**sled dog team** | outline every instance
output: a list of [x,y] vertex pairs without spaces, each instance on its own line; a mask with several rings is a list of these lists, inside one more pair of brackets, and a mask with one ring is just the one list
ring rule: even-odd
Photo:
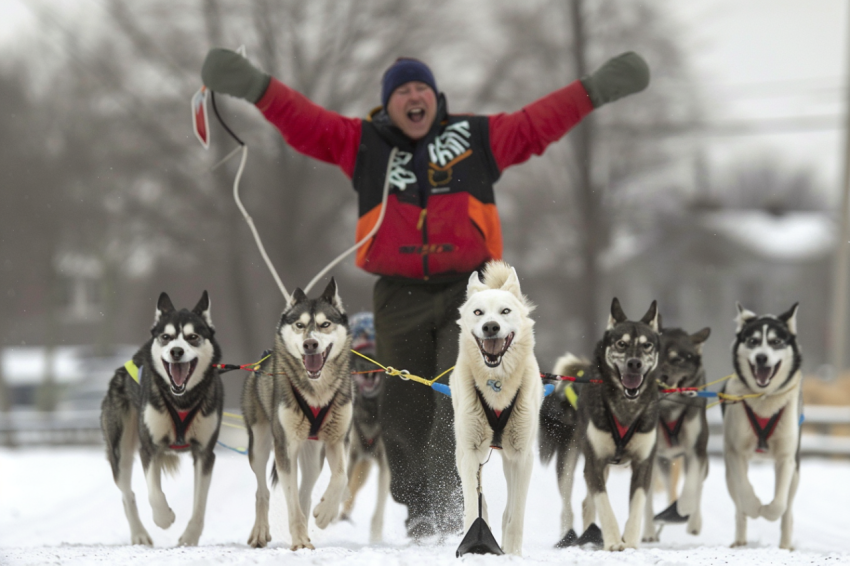
[[[575,384],[562,380],[544,401],[543,382],[534,353],[532,305],[522,293],[516,271],[500,260],[471,275],[458,321],[461,329],[458,360],[449,381],[455,418],[456,462],[463,493],[465,532],[479,515],[477,474],[493,448],[502,455],[508,497],[502,520],[502,547],[506,553],[521,554],[525,508],[532,470],[535,437],[544,463],[555,457],[559,492],[563,500],[560,547],[593,543],[610,551],[637,547],[641,541],[658,541],[659,523],[686,522],[690,534],[700,533],[702,484],[708,473],[706,399],[659,390],[706,386],[700,350],[710,333],[708,327],[693,334],[674,328],[663,328],[655,301],[638,321],[628,318],[616,297],[612,302],[607,327],[588,360],[568,353],[557,361],[554,374],[580,377]],[[242,410],[249,437],[248,458],[257,480],[255,521],[247,543],[261,548],[270,542],[268,462],[272,457],[271,485],[280,482],[286,502],[292,549],[313,548],[307,529],[310,515],[321,529],[339,516],[349,485],[350,470],[369,456],[379,461],[379,504],[371,525],[371,540],[380,539],[389,478],[382,446],[357,445],[364,429],[352,425],[356,397],[368,402],[373,388],[352,377],[350,325],[333,278],[319,298],[310,299],[298,288],[280,316],[271,353],[243,385]],[[176,520],[161,488],[161,473],[177,469],[179,452],[192,453],[195,485],[192,516],[178,543],[196,546],[201,535],[223,409],[223,388],[218,369],[221,354],[210,315],[210,299],[205,291],[193,310],[177,310],[165,292],[158,298],[151,337],[113,377],[102,405],[101,422],[113,477],[121,493],[133,544],[153,544],[141,520],[130,482],[135,451],[140,454],[155,525],[166,529]],[[734,376],[724,383],[724,450],[727,486],[736,508],[734,546],[746,544],[746,518],[781,519],[780,548],[791,549],[792,504],[799,480],[801,377],[795,306],[780,316],[755,314],[739,305],[733,354]],[[621,533],[605,487],[610,465],[631,465],[628,519]],[[654,470],[670,485],[670,461],[684,457],[684,485],[677,501],[656,516],[652,506],[652,479]],[[747,476],[748,462],[756,455],[775,461],[775,497],[765,505],[758,499]],[[571,495],[578,455],[584,455],[587,495],[582,504],[582,535],[574,531]],[[330,482],[314,507],[310,496],[325,459],[330,469]],[[485,499],[480,513],[489,524]],[[350,497],[342,512],[350,513]]]

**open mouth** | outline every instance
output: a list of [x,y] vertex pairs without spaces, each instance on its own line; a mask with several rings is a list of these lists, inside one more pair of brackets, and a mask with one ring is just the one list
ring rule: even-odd
[[755,366],[750,362],[750,368],[758,386],[761,387],[766,387],[777,373],[782,361],[778,361],[776,365],[772,367],[766,366]]
[[379,374],[366,374],[362,380],[358,380],[359,390],[361,395],[366,398],[372,398],[378,395],[380,379]]
[[301,356],[309,379],[315,380],[319,378],[328,356],[334,344],[330,344],[324,352],[316,354],[309,354]]
[[493,338],[481,339],[473,334],[474,337],[482,354],[485,364],[489,367],[496,367],[500,365],[503,356],[510,346],[514,337],[514,333],[510,333],[506,338]]
[[639,396],[641,386],[644,380],[644,375],[638,372],[631,372],[621,373],[618,367],[618,373],[620,373],[620,380],[623,386],[625,396],[630,399],[633,399]]
[[408,111],[407,114],[408,119],[415,123],[418,123],[424,120],[425,116],[425,110],[421,108],[415,108]]
[[186,392],[186,384],[193,374],[197,366],[198,359],[196,358],[188,362],[174,362],[170,363],[162,360],[171,381],[171,391],[175,396],[179,396]]

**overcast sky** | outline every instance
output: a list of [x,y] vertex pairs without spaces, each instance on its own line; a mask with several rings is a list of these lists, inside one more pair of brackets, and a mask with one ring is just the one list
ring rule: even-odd
[[[683,26],[687,52],[690,56],[705,95],[704,107],[711,121],[721,124],[745,122],[756,127],[770,127],[774,118],[794,118],[796,126],[760,134],[713,135],[707,138],[711,165],[716,168],[751,157],[775,155],[790,167],[812,168],[828,190],[838,194],[842,170],[844,137],[840,127],[845,109],[843,98],[847,60],[847,39],[850,22],[846,0],[659,0]],[[24,47],[15,40],[19,33],[33,32],[33,20],[24,0],[0,0],[0,45],[12,50]],[[99,0],[50,0],[72,17],[74,12],[100,10]]]

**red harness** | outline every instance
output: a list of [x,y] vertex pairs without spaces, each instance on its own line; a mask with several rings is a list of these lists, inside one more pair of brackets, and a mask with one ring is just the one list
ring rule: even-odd
[[768,418],[758,417],[745,401],[743,403],[752,428],[758,439],[758,444],[756,452],[763,453],[768,450],[768,446],[767,442],[774,432],[777,424],[784,411],[784,407],[775,414]]
[[175,432],[175,442],[168,447],[174,450],[183,450],[190,447],[190,443],[186,441],[185,434],[201,407],[201,402],[193,408],[187,411],[179,411],[175,409],[166,401],[164,403],[168,411],[173,423]]
[[680,444],[679,439],[679,435],[686,416],[687,412],[683,411],[680,417],[676,420],[668,422],[661,420],[659,422],[665,434],[667,442],[670,447],[678,447]]
[[318,440],[318,434],[336,395],[334,395],[326,406],[320,407],[313,407],[306,401],[293,384],[292,390],[298,405],[304,415],[310,423],[310,428],[308,440]]

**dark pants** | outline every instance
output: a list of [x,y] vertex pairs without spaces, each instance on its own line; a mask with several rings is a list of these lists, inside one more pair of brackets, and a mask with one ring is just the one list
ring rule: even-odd
[[[391,493],[396,501],[408,506],[408,533],[417,538],[437,532],[456,533],[462,529],[462,498],[455,460],[455,447],[451,399],[422,384],[391,377],[387,379],[381,400],[381,421],[391,473]],[[374,286],[374,305],[377,358],[383,365],[407,370],[412,374],[431,379],[454,365],[457,357],[459,336],[458,309],[465,299],[466,280],[444,283],[401,282],[382,278]],[[449,373],[439,381],[448,383]]]

